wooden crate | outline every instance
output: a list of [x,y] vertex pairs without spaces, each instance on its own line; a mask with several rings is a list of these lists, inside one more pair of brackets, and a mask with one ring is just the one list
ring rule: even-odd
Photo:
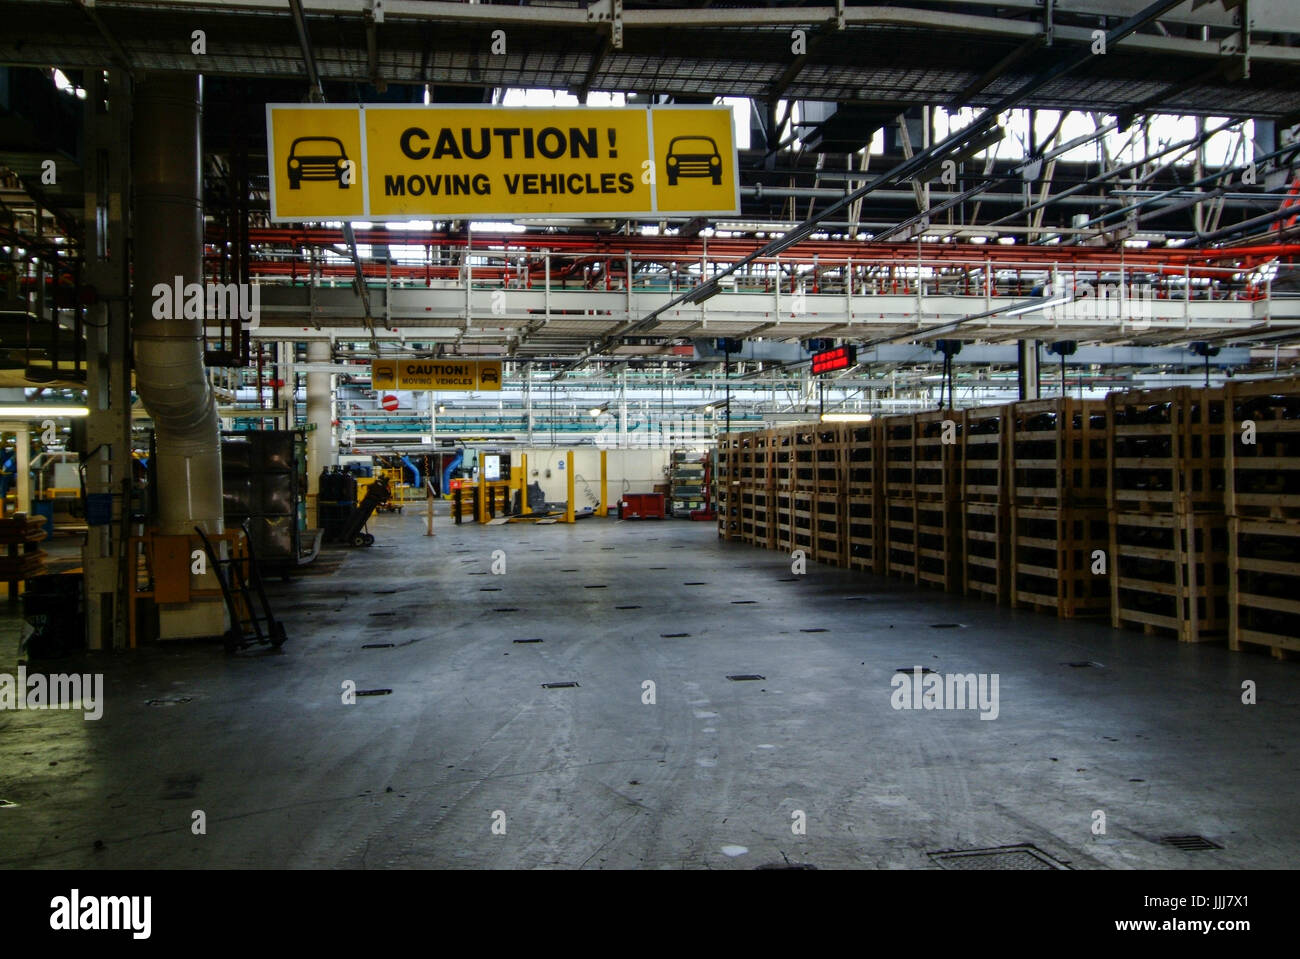
[[896,576],[916,584],[918,569],[916,547],[916,500],[887,497],[883,502],[884,538],[883,544],[885,553],[883,571],[889,575]]
[[795,549],[795,528],[794,513],[795,507],[793,491],[777,487],[772,494],[769,515],[772,532],[772,548],[788,553]]
[[1277,659],[1300,652],[1300,523],[1252,518],[1229,517],[1229,647],[1234,650],[1253,645],[1267,647]]
[[1158,512],[1223,511],[1225,478],[1225,400],[1223,390],[1179,387],[1111,393],[1106,399],[1108,424],[1112,435],[1107,468],[1107,504],[1112,510]]
[[812,558],[819,562],[843,567],[847,566],[848,544],[848,532],[845,520],[847,508],[845,495],[840,493],[829,493],[817,491],[812,494]]
[[964,411],[961,435],[961,500],[966,503],[1010,504],[1010,446],[1008,438],[1010,406],[1000,405],[974,408]]
[[[1225,492],[1225,507],[1228,514],[1243,517],[1300,520],[1300,378],[1229,383],[1226,389],[1227,415],[1225,428],[1228,479]],[[1253,425],[1253,443],[1247,443],[1246,421]]]
[[1108,613],[1110,601],[1109,577],[1092,573],[1095,551],[1105,552],[1109,546],[1109,520],[1105,507],[1024,506],[1013,504],[1011,508],[1011,605],[1036,607],[1054,612],[1062,618]]
[[1013,504],[1025,506],[1100,506],[1106,503],[1107,430],[1105,401],[1059,398],[1012,403],[1008,418],[1006,439],[1009,445],[1010,494]]
[[960,514],[955,503],[943,500],[918,499],[915,503],[915,537],[916,581],[920,584],[932,586],[951,592],[958,591],[962,588],[961,562],[960,558],[961,534]]
[[[814,545],[814,514],[816,493],[805,490],[792,490],[790,494],[791,528],[790,550],[803,550],[807,559],[816,559]],[[778,499],[781,494],[778,490]]]
[[752,442],[748,449],[742,444],[742,455],[741,478],[743,484],[747,482],[753,487],[759,489],[770,489],[773,481],[772,459],[773,455],[774,430],[763,430],[752,433]]
[[881,498],[873,492],[858,494],[850,492],[845,497],[845,523],[847,564],[850,568],[859,569],[878,574],[885,572],[885,527],[883,505]]
[[1112,625],[1117,626],[1141,626],[1146,631],[1169,630],[1182,642],[1205,642],[1225,637],[1228,625],[1227,522],[1222,514],[1185,512],[1179,513],[1115,512],[1111,514],[1109,551]]
[[939,410],[914,414],[913,488],[912,495],[917,500],[934,500],[952,503],[961,500],[961,436],[964,417],[961,411]]
[[716,473],[713,479],[719,537],[725,540],[738,539],[740,512],[740,485],[739,474],[741,433],[721,434],[717,442]]
[[1009,504],[1003,503],[988,503],[969,500],[962,504],[963,527],[962,531],[963,591],[965,595],[989,596],[1001,605],[1009,602],[1011,540]]
[[839,495],[847,489],[848,432],[845,424],[820,424],[814,434],[812,474],[810,487],[819,493]]
[[799,424],[792,430],[791,441],[791,457],[792,467],[791,488],[806,491],[814,489],[816,484],[816,454],[820,424],[807,425]]
[[[771,549],[776,548],[775,493],[768,490],[752,489],[742,495],[742,540],[746,531],[750,537],[744,540],[762,548]],[[749,511],[748,518],[746,514],[747,506]]]
[[880,421],[881,476],[886,497],[890,499],[938,499],[957,500],[960,495],[960,438],[963,416],[960,411],[940,410],[920,413],[889,416]]
[[915,421],[912,414],[885,417],[880,423],[880,434],[879,447],[881,464],[880,477],[886,499],[912,500],[915,496],[914,454],[915,450]]
[[881,466],[883,460],[882,433],[879,420],[867,423],[844,424],[846,490],[850,496],[878,495],[882,489]]
[[788,490],[794,488],[796,475],[795,446],[795,428],[786,427],[771,431],[768,450],[769,484],[772,488]]

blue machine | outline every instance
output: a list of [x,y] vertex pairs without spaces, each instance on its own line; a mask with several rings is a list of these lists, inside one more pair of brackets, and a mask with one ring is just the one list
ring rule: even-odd
[[449,489],[451,474],[463,463],[463,451],[457,451],[444,467],[442,473],[442,483],[441,488],[438,492],[444,495]]
[[422,482],[421,474],[418,468],[412,460],[407,456],[403,455],[400,460],[403,465],[410,473],[412,477],[411,485],[417,489],[421,488]]

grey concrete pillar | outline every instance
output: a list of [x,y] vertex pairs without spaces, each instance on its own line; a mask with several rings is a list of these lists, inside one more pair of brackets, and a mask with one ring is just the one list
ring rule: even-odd
[[1037,340],[1020,340],[1017,346],[1017,365],[1019,396],[1020,400],[1030,400],[1040,398],[1039,384],[1039,358]]
[[[306,377],[306,419],[308,427],[308,527],[318,528],[317,506],[320,488],[319,478],[322,471],[337,462],[332,440],[332,412],[333,374],[309,371]],[[327,340],[310,340],[307,346],[307,363],[312,364],[326,364],[331,362],[331,346]]]

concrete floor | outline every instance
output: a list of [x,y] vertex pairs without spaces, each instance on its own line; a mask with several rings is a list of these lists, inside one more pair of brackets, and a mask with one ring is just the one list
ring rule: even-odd
[[[440,526],[429,541],[419,515],[378,517],[375,548],[348,552],[340,570],[273,587],[291,637],[283,652],[227,658],[215,645],[172,646],[51,666],[50,671],[103,670],[108,688],[105,716],[95,723],[68,712],[0,712],[0,801],[0,861],[3,867],[241,867],[744,868],[791,863],[820,867],[935,868],[928,851],[1029,843],[1075,868],[1284,868],[1300,860],[1294,798],[1300,779],[1300,665],[990,605],[813,564],[798,578],[782,555],[718,541],[712,523],[583,521],[574,526]],[[890,676],[912,665],[1000,676],[1000,716],[989,722],[968,711],[895,711]],[[1204,834],[1225,848],[1189,853],[1158,844],[1160,836]],[[393,692],[341,703],[341,683]],[[1241,683],[1257,682],[1259,705],[1241,704]],[[0,647],[0,671],[13,671],[14,643]],[[206,813],[207,835],[191,834],[192,811]],[[496,549],[505,552],[506,575],[489,573]],[[642,704],[643,681],[656,683],[656,705]],[[795,810],[806,812],[806,835],[791,833]],[[1104,836],[1091,832],[1096,809],[1107,816]],[[495,811],[505,814],[505,835],[492,833]],[[728,681],[737,673],[762,674],[764,681]],[[1063,666],[1086,659],[1102,668]]]

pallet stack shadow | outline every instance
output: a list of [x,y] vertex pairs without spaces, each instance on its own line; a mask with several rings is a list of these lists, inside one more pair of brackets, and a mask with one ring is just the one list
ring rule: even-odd
[[1229,647],[1237,651],[1243,644],[1267,647],[1277,659],[1300,650],[1300,540],[1300,377],[1284,380],[1234,382],[1226,386],[1224,436],[1226,459],[1225,505],[1229,532]]
[[1106,400],[1111,439],[1107,475],[1110,538],[1112,621],[1115,626],[1140,626],[1147,632],[1167,630],[1186,643],[1221,639],[1227,627],[1227,526],[1224,511],[1225,455],[1224,420],[1225,402],[1222,390],[1178,387],[1111,393]]

